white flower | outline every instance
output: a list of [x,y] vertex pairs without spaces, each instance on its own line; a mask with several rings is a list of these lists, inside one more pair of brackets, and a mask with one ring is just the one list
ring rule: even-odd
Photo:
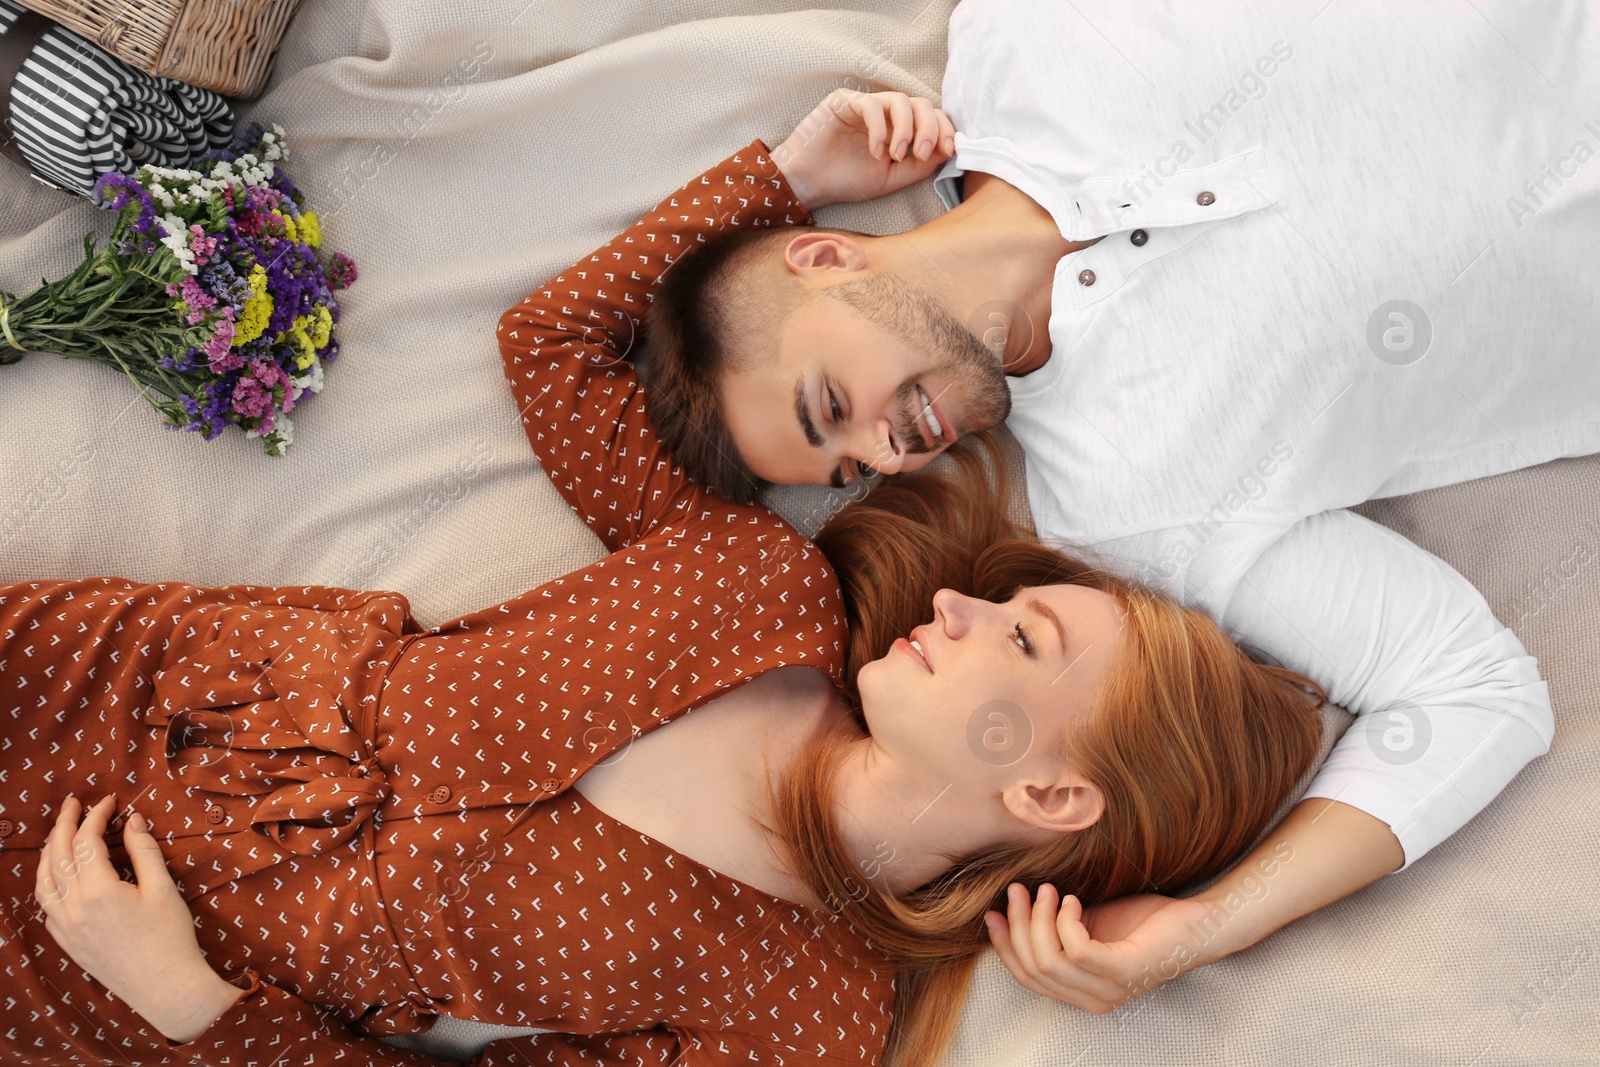
[[294,442],[293,423],[286,415],[278,414],[275,419],[275,428],[271,435],[263,435],[259,428],[246,430],[244,435],[248,438],[256,438],[275,435],[278,439],[278,447],[274,450],[269,450],[270,455],[281,455]]
[[324,384],[324,373],[321,359],[314,359],[308,373],[302,376],[290,378],[292,383],[299,391],[310,391],[313,395],[322,391]]
[[160,240],[175,256],[186,273],[193,275],[198,273],[194,255],[189,246],[189,233],[181,219],[169,213],[161,217],[160,222],[167,234]]

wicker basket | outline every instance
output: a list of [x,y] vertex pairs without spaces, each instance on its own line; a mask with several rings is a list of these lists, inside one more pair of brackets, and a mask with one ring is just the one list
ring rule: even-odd
[[171,78],[235,97],[251,99],[262,92],[279,42],[300,0],[19,0],[22,5],[58,22],[121,59],[154,75]]

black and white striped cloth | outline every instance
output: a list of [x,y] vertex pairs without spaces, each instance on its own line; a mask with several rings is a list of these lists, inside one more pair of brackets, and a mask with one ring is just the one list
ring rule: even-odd
[[[89,196],[98,177],[109,170],[132,175],[143,164],[185,168],[206,151],[227,147],[236,121],[233,109],[221,95],[170,79],[154,77],[110,55],[64,27],[52,26],[37,43],[14,77],[9,115],[18,148],[36,172],[67,190]],[[9,31],[24,9],[7,0],[0,0],[0,36]]]

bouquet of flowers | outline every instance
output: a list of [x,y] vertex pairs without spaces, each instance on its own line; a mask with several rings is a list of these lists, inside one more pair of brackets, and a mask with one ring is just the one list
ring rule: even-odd
[[294,440],[288,414],[305,396],[323,389],[324,363],[336,359],[339,345],[332,335],[340,310],[333,294],[356,279],[355,265],[340,253],[323,260],[317,216],[303,207],[303,196],[275,164],[289,154],[281,127],[252,124],[226,150],[206,154],[191,171],[145,165],[134,177],[108,172],[95,185],[95,202],[119,213],[107,247],[97,250],[93,233],[85,238],[85,260],[72,274],[20,299],[0,291],[0,364],[15,362],[27,351],[45,351],[117,366],[128,376],[173,429],[196,430],[210,441],[231,424],[262,440],[267,455],[280,456]]

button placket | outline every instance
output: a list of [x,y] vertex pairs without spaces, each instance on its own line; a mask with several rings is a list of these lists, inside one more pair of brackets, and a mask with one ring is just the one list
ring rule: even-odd
[[1277,198],[1264,149],[1256,148],[1204,166],[1179,169],[1156,185],[1147,173],[1102,176],[1086,179],[1064,190],[1061,199],[1073,221],[1072,230],[1090,230],[1094,236],[1130,231],[1182,226],[1201,221],[1220,221],[1237,217],[1275,203]]

